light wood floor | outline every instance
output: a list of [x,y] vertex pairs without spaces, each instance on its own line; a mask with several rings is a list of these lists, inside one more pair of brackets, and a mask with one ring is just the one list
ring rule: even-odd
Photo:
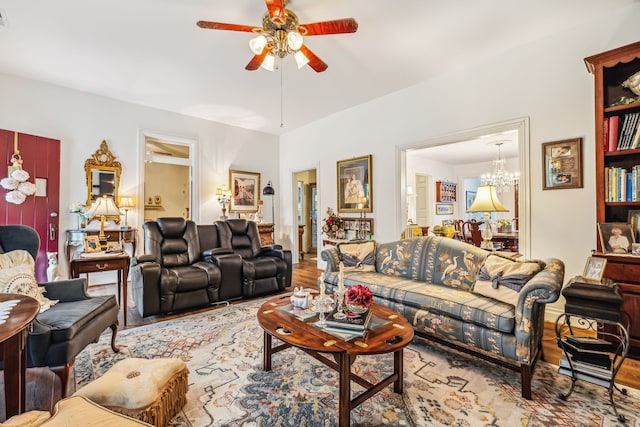
[[[51,410],[60,397],[60,385],[56,376],[46,368],[32,368],[27,371],[27,409]],[[305,260],[295,265],[293,272],[293,286],[302,286],[316,289],[316,283],[321,271],[316,268],[316,261]],[[640,360],[626,359],[617,377],[616,383],[640,389]],[[556,343],[553,323],[546,322],[543,339],[543,360],[557,365],[561,352]],[[142,319],[133,306],[128,306],[128,322],[126,329],[179,317],[185,314],[179,314],[168,316],[153,316]],[[116,285],[93,286],[88,291],[93,294],[116,293]],[[3,379],[0,375],[0,402],[4,402],[4,386]],[[0,421],[4,420],[4,405],[0,405]],[[220,307],[211,307],[197,311],[215,310]],[[119,318],[120,325],[124,325],[121,311]],[[191,314],[196,311],[190,311],[186,314]],[[73,392],[72,386],[69,391]]]

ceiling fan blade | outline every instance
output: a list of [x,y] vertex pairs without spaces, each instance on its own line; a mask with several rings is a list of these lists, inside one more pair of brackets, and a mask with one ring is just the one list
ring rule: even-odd
[[263,50],[260,54],[254,56],[250,61],[245,68],[246,70],[250,71],[254,71],[258,69],[261,65],[265,58],[268,53],[273,49],[267,46]]
[[315,23],[299,24],[298,29],[303,36],[350,33],[354,33],[358,30],[358,25],[355,19],[350,18],[336,20],[317,22]]
[[317,72],[321,72],[325,71],[328,67],[328,65],[312,52],[306,45],[302,45],[300,50],[309,60],[308,64],[311,68]]
[[285,22],[286,18],[285,16],[283,0],[265,0],[265,3],[272,21],[281,24]]
[[246,32],[254,32],[254,28],[258,31],[263,30],[259,27],[250,26],[246,25],[232,24],[215,22],[205,21],[198,21],[197,26],[201,28],[207,29],[224,30]]

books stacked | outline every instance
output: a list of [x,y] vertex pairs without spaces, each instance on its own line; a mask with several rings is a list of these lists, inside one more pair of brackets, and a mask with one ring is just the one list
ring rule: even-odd
[[609,152],[623,150],[640,148],[640,112],[636,112],[626,114],[622,116],[617,116],[605,117],[604,122],[604,151]]
[[325,329],[329,331],[353,334],[357,336],[363,336],[365,332],[369,327],[371,322],[372,314],[370,309],[359,315],[348,314],[345,319],[338,319],[334,317],[338,310],[335,310],[327,316]]
[[559,363],[559,373],[569,376],[574,376],[579,379],[607,387],[609,387],[612,374],[611,370],[612,364],[610,352],[615,350],[615,344],[611,342],[592,337],[584,337],[568,336],[564,338],[563,348],[567,351],[561,355]]
[[617,167],[609,167],[604,169],[605,189],[605,202],[631,202],[640,201],[640,165],[635,165],[629,170],[625,168]]

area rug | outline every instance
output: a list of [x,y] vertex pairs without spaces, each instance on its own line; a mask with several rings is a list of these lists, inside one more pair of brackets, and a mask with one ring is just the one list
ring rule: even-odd
[[[96,344],[91,345],[77,357],[75,368],[75,385],[78,389],[100,376],[116,362],[127,357],[155,358],[162,357],[180,358],[186,362],[190,370],[187,406],[171,421],[170,426],[290,426],[337,426],[337,374],[300,350],[289,349],[273,356],[273,369],[269,373],[262,370],[262,354],[263,333],[256,319],[257,310],[265,300],[257,300],[122,331],[117,336],[123,351],[117,354],[111,352],[108,333]],[[571,380],[557,373],[557,366],[540,361],[534,372],[532,401],[520,398],[520,374],[420,339],[415,339],[404,352],[405,390],[403,396],[394,394],[391,385],[351,412],[351,426],[600,426],[619,425],[609,402],[607,389],[579,381],[573,393],[566,402],[557,397],[558,392],[568,390]],[[392,371],[392,355],[358,357],[352,370],[372,382],[385,377]],[[629,388],[627,396],[614,392],[618,408],[627,418],[626,426],[637,426],[640,412],[640,391]],[[361,387],[352,382],[352,395],[362,392]]]

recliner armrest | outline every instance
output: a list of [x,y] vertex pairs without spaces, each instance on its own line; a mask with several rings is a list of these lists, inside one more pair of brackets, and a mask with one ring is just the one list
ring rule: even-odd
[[83,300],[91,298],[86,291],[86,282],[84,278],[78,278],[74,279],[64,280],[39,284],[45,288],[45,295],[48,299],[57,300],[61,302],[70,302]]
[[156,257],[152,255],[148,254],[143,254],[138,256],[131,259],[131,266],[134,266],[142,263],[149,262],[156,262]]
[[277,257],[283,259],[284,259],[284,252],[281,245],[274,245],[270,246],[266,246],[262,247],[259,256],[268,256]]
[[211,249],[208,249],[202,252],[202,258],[206,261],[210,262],[214,257],[221,255],[234,254],[234,253],[233,249],[229,248],[215,248]]

